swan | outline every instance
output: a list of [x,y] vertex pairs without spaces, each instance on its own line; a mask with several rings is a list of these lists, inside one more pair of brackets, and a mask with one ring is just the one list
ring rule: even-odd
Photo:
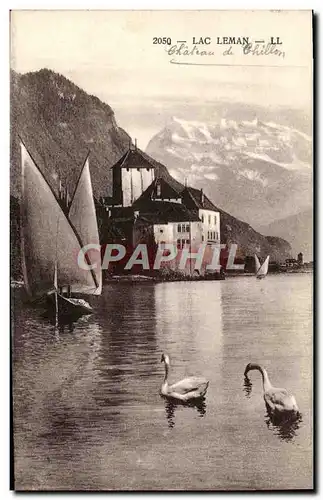
[[273,413],[279,414],[288,413],[299,413],[299,411],[295,397],[289,392],[286,389],[273,387],[269,379],[267,372],[263,367],[258,364],[254,363],[249,363],[245,369],[244,375],[248,380],[248,372],[252,370],[259,370],[262,376],[264,397],[265,402],[269,410]]
[[163,396],[173,399],[181,401],[187,402],[191,401],[195,399],[202,398],[206,393],[209,383],[205,378],[197,377],[192,377],[186,378],[170,386],[168,384],[168,378],[170,363],[169,356],[166,354],[162,354],[161,358],[161,362],[164,362],[165,368],[165,376],[160,392]]

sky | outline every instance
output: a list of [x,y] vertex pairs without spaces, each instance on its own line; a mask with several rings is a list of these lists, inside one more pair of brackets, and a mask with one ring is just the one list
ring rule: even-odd
[[[11,13],[11,67],[21,73],[38,70],[46,67],[63,74],[86,91],[97,96],[114,108],[118,124],[122,126],[133,136],[137,136],[140,147],[144,148],[153,134],[157,132],[178,109],[178,104],[186,104],[188,111],[191,104],[204,106],[208,103],[217,101],[246,102],[257,105],[274,106],[286,106],[308,110],[311,105],[312,70],[311,63],[311,11],[127,11],[15,11]],[[283,43],[285,57],[243,55],[240,46],[233,46],[234,55],[224,56],[222,51],[229,47],[216,44],[217,37],[229,37],[249,36],[252,40],[263,39],[267,41],[270,36],[279,36]],[[214,50],[214,56],[205,58],[198,57],[170,56],[167,52],[168,46],[153,44],[153,37],[170,37],[173,45],[179,40],[185,40],[192,47],[192,38],[211,37],[210,46],[199,45],[200,50]],[[171,59],[190,63],[210,62],[215,65],[180,65],[170,63]]]

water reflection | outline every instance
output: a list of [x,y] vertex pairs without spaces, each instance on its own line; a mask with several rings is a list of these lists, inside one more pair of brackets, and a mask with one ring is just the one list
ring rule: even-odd
[[204,397],[190,402],[182,402],[169,399],[165,399],[165,403],[166,417],[168,422],[168,426],[172,429],[175,425],[175,412],[178,407],[195,408],[197,411],[200,417],[204,417],[206,413],[206,402]]
[[[266,278],[263,294],[258,292],[257,280],[245,278],[213,282],[187,282],[137,285],[106,284],[101,297],[96,298],[92,315],[59,327],[56,338],[53,326],[41,318],[39,311],[24,305],[15,296],[13,318],[15,485],[17,489],[38,490],[163,490],[178,489],[183,483],[188,491],[198,488],[215,489],[270,489],[273,485],[285,489],[310,487],[311,481],[312,454],[311,437],[311,333],[309,324],[311,312],[306,295],[311,284],[306,276]],[[263,402],[260,376],[243,382],[243,369],[250,359],[260,359],[283,385],[297,391],[299,403],[304,412],[302,418],[292,422],[278,421],[267,414]],[[160,399],[159,390],[163,377],[160,361],[161,351],[170,353],[173,369],[170,380],[200,375],[211,381],[206,400],[188,404]],[[300,292],[300,301],[291,294],[296,289]],[[223,461],[223,456],[229,456],[231,460]]]
[[215,282],[185,282],[180,285],[176,283],[158,284],[155,289],[156,335],[160,352],[168,353],[172,362],[170,375],[170,379],[179,380],[188,376],[202,376],[209,380],[211,385],[214,380],[220,388],[221,386],[223,359],[222,310],[221,288],[223,281]]
[[296,435],[302,421],[302,417],[299,413],[295,415],[285,415],[281,416],[275,415],[267,411],[265,415],[265,422],[268,428],[268,429],[272,430],[274,434],[278,436],[281,440],[290,442],[294,439]]

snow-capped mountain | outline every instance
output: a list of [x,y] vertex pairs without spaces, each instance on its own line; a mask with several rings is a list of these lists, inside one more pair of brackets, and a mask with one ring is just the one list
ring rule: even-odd
[[221,118],[214,122],[189,121],[173,117],[164,129],[154,136],[148,144],[146,151],[167,166],[171,174],[178,180],[205,190],[215,203],[224,209],[250,223],[262,225],[298,212],[312,205],[312,141],[310,136],[296,128],[271,121],[260,120],[256,117],[251,120],[238,120]]

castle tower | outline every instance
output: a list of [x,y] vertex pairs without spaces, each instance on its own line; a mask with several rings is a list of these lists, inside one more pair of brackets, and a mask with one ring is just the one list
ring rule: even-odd
[[135,140],[135,145],[131,144],[128,150],[116,164],[112,167],[113,171],[113,198],[115,204],[125,207],[131,206],[136,199],[144,192],[154,179],[155,175],[155,167],[151,158],[138,148]]

